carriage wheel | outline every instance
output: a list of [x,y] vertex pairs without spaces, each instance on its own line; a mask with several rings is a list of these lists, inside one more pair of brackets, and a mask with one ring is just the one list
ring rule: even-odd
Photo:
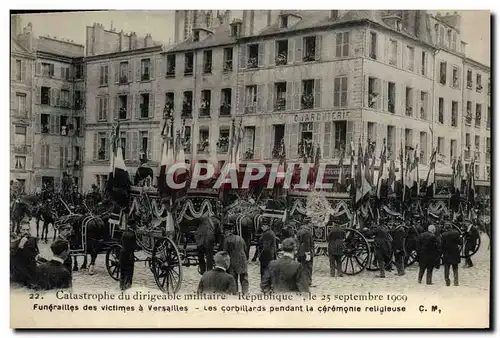
[[[370,256],[368,264],[366,268],[369,271],[378,271],[379,269],[378,264],[375,253],[374,246],[373,248],[374,242],[370,242]],[[393,263],[391,259],[386,265],[386,268],[390,267],[392,264]]]
[[465,235],[463,231],[458,226],[454,225],[454,227],[460,234],[461,244],[460,255],[461,253],[461,258],[467,258],[471,257],[478,252],[479,249],[481,244],[481,236],[479,236],[475,246],[473,250],[468,252],[467,254],[465,251]]
[[346,229],[346,235],[344,242],[345,247],[344,252],[341,263],[343,273],[349,275],[355,275],[361,273],[367,266],[369,262],[370,254],[370,249],[369,244],[365,237],[358,231],[353,229]]
[[160,290],[167,293],[175,293],[179,291],[182,281],[182,263],[179,251],[175,243],[168,237],[164,238],[156,239],[151,259],[151,269],[157,285]]
[[120,244],[115,244],[110,247],[106,253],[106,258],[105,262],[106,264],[106,268],[109,274],[114,280],[118,281],[120,278],[120,265],[119,261],[120,253],[122,248]]

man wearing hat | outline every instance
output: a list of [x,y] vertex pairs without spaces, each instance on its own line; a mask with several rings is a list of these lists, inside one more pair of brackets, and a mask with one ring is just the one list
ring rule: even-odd
[[[67,242],[69,248],[70,247],[71,249],[70,241],[70,237],[72,233],[72,227],[68,224],[64,224],[66,225],[62,225],[59,229],[59,233],[56,240],[59,240]],[[71,256],[68,254],[64,261],[64,265],[72,274],[72,265]]]
[[419,236],[418,245],[419,272],[418,275],[418,283],[421,283],[424,274],[426,271],[426,285],[432,285],[432,278],[433,270],[438,262],[440,257],[438,240],[435,234],[436,230],[435,225],[429,225],[428,230]]
[[34,286],[36,273],[36,260],[39,254],[39,250],[36,238],[30,235],[30,224],[23,224],[20,229],[21,233],[21,237],[12,241],[11,254],[11,277],[13,281],[22,284],[23,286],[30,287]]
[[299,231],[297,235],[298,245],[299,249],[297,255],[298,262],[302,265],[303,269],[308,272],[309,286],[313,285],[312,284],[313,263],[314,253],[314,243],[312,229],[312,225],[309,217],[304,223]]
[[330,218],[329,225],[333,225],[328,235],[328,252],[330,267],[330,273],[331,277],[336,277],[336,270],[338,273],[338,277],[343,277],[341,265],[342,258],[344,254],[345,242],[344,244],[345,234],[345,230],[334,223]]
[[374,242],[375,252],[375,256],[380,272],[379,278],[385,278],[385,270],[391,271],[392,269],[391,265],[392,251],[392,238],[386,225],[381,224],[376,226],[374,230],[375,235]]
[[223,243],[223,251],[227,252],[230,258],[230,266],[227,272],[232,275],[236,282],[237,292],[239,288],[238,279],[241,286],[241,292],[247,295],[249,286],[248,278],[246,248],[246,243],[242,237],[233,233],[233,227],[229,224],[226,223],[224,227],[225,233],[225,237]]
[[54,256],[52,259],[40,265],[37,269],[37,285],[38,289],[47,290],[69,288],[72,284],[72,279],[70,271],[64,266],[64,261],[69,254],[69,246],[67,241],[57,240],[51,244],[51,249]]
[[205,272],[202,276],[198,286],[197,293],[214,293],[237,294],[237,289],[236,282],[233,276],[226,272],[230,265],[230,257],[228,253],[224,251],[220,251],[214,256],[214,260],[215,266],[212,270]]
[[467,221],[466,225],[466,229],[464,235],[464,253],[466,257],[465,262],[464,268],[468,268],[473,267],[473,263],[471,259],[470,253],[474,251],[476,247],[479,240],[480,235],[478,230],[471,221]]
[[259,239],[259,256],[260,266],[261,282],[265,272],[268,267],[269,263],[276,258],[276,236],[272,229],[269,227],[268,223],[264,223],[261,225],[262,233]]
[[[135,255],[134,257],[136,242],[136,236],[134,231],[130,228],[123,232],[121,239],[121,247],[119,259],[120,273],[120,289],[125,290],[130,289],[132,285],[135,263]],[[129,226],[133,226],[134,220],[131,218],[126,220]],[[127,216],[123,215],[122,217],[128,218]]]
[[152,169],[147,164],[148,160],[147,158],[147,154],[143,152],[141,152],[140,157],[140,163],[141,163],[136,172],[136,174],[134,178],[134,185],[139,186],[144,186],[145,182],[147,178],[150,178],[150,184],[152,184],[153,176],[154,178],[154,173]]
[[295,240],[291,238],[286,238],[282,244],[283,256],[280,258],[271,262],[262,279],[261,288],[264,293],[273,292],[277,293],[294,292],[309,292],[309,281],[308,272],[304,270],[301,264],[294,260],[294,255],[296,248],[296,244]]
[[443,253],[442,260],[444,267],[444,274],[446,285],[450,286],[451,282],[449,277],[450,273],[450,265],[453,269],[454,281],[454,285],[457,286],[459,285],[458,278],[458,266],[460,263],[461,258],[460,256],[461,244],[460,235],[458,231],[452,226],[451,222],[445,223],[441,237],[442,253]]
[[403,221],[398,220],[391,232],[391,235],[393,239],[392,243],[392,247],[394,254],[395,263],[397,270],[397,275],[401,276],[405,275],[405,258],[406,254],[405,249],[405,240],[406,234]]

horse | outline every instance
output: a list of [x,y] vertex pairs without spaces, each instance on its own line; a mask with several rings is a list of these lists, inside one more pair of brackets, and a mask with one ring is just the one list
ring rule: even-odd
[[14,200],[11,207],[10,214],[10,218],[12,223],[11,226],[11,231],[15,233],[19,233],[21,223],[26,216],[31,220],[31,209],[29,205],[24,201],[18,198],[19,199]]

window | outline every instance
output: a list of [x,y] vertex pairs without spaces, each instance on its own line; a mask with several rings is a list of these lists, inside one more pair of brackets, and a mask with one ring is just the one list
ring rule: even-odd
[[206,117],[210,116],[211,106],[211,91],[209,90],[202,90],[201,93],[200,112],[200,117]]
[[22,61],[20,60],[16,60],[15,63],[15,80],[20,81],[22,81]]
[[126,152],[127,146],[127,133],[122,131],[123,132],[120,132],[119,142],[119,146],[120,146],[123,152],[124,160],[127,156]]
[[238,37],[239,35],[239,26],[238,24],[235,24],[231,25],[231,36],[234,37]]
[[83,77],[83,64],[78,64],[76,65],[75,78],[78,79],[82,79]]
[[376,141],[377,138],[375,132],[375,125],[377,125],[373,122],[368,122],[367,125],[367,140],[369,143],[375,141]]
[[479,152],[480,144],[480,138],[477,134],[475,137],[475,148],[476,152]]
[[253,45],[248,45],[248,53],[247,68],[257,68],[259,64],[259,44],[251,44]]
[[340,151],[343,149],[345,150],[346,148],[347,134],[347,122],[345,121],[336,121],[334,122],[335,144],[335,150]]
[[190,53],[185,53],[185,55],[184,76],[192,76],[193,74],[193,64],[194,56],[192,52],[188,52]]
[[192,91],[186,91],[183,94],[182,116],[190,116],[192,113],[192,100],[193,98]]
[[275,45],[276,51],[276,56],[275,63],[277,66],[280,65],[286,65],[288,61],[288,40],[280,40],[276,42],[276,47]]
[[77,89],[74,93],[75,107],[76,110],[78,110],[82,109],[83,105],[83,101],[82,92],[78,90]]
[[490,172],[490,166],[486,166],[486,179],[489,180],[491,179]]
[[198,31],[194,31],[193,37],[193,41],[199,41],[200,37],[200,32]]
[[224,72],[228,72],[232,71],[233,67],[233,48],[224,48],[223,55],[223,70]]
[[396,93],[396,88],[395,83],[391,82],[389,82],[388,85],[388,111],[392,113],[395,113]]
[[60,135],[63,136],[67,136],[68,134],[69,120],[68,116],[61,115],[60,118]]
[[304,45],[303,54],[303,61],[306,62],[312,61],[316,60],[316,55],[317,41],[316,36],[311,36],[309,37],[305,37],[303,41],[303,47]]
[[476,104],[475,124],[476,127],[480,127],[482,115],[482,105],[480,104]]
[[229,147],[230,131],[228,127],[221,127],[219,131],[219,139],[216,146],[217,146],[217,153],[227,153],[229,149]]
[[231,115],[232,92],[232,88],[225,88],[221,90],[221,100],[220,115],[223,116],[227,116]]
[[282,15],[280,18],[280,28],[287,28],[288,26],[288,16],[286,15]]
[[191,151],[191,127],[189,126],[185,126],[184,129],[184,138],[185,148],[185,152],[189,154]]
[[451,140],[450,141],[450,162],[456,159],[457,153],[457,141],[453,139]]
[[370,32],[370,58],[374,59],[375,61],[377,58],[377,34],[374,32]]
[[421,75],[424,75],[424,77],[427,73],[427,53],[424,51],[422,51],[421,60]]
[[147,158],[151,157],[149,155],[151,148],[150,150],[149,141],[149,132],[147,131],[140,131],[140,141],[141,151]]
[[53,77],[54,75],[54,65],[49,63],[43,63],[41,64],[42,68],[42,75],[46,77]]
[[425,164],[427,163],[427,133],[425,132],[420,132],[420,163]]
[[350,34],[349,32],[345,32],[343,33],[337,33],[336,36],[336,57],[348,57],[349,55],[349,46]]
[[206,74],[210,74],[212,71],[212,51],[210,50],[203,52],[203,73]]
[[457,127],[458,123],[458,102],[456,101],[452,101],[451,122],[451,126],[453,127]]
[[252,85],[250,86],[246,86],[245,91],[245,112],[248,113],[254,113],[256,112],[257,98],[257,87],[256,85]]
[[48,114],[41,114],[41,133],[48,134],[50,131],[50,115]]
[[141,93],[140,96],[140,118],[147,118],[149,117],[150,101],[150,94],[148,93]]
[[119,108],[118,117],[120,120],[125,119],[127,119],[128,99],[128,96],[126,95],[119,95],[118,98]]
[[414,69],[415,57],[415,51],[414,47],[410,46],[407,46],[407,56],[408,56],[406,68],[411,71],[415,70]]
[[452,77],[453,75],[452,83],[452,87],[457,88],[459,88],[459,70],[457,66],[453,66]]
[[476,164],[474,169],[474,173],[475,179],[479,179],[480,167],[478,164]]
[[304,80],[303,79],[302,84],[301,109],[310,109],[314,108],[314,95],[315,91],[314,84],[314,80]]
[[129,64],[126,60],[125,62],[120,62],[119,67],[119,83],[122,84],[127,84],[129,81],[128,77],[129,71]]
[[51,102],[50,97],[50,88],[48,87],[41,87],[41,104],[44,105],[50,105]]
[[445,62],[440,62],[440,84],[444,85],[446,84],[447,72],[447,63]]
[[17,109],[18,115],[23,117],[27,117],[26,115],[27,110],[26,101],[26,94],[20,93],[16,93],[16,97]]
[[277,157],[276,155],[278,154],[277,150],[278,150],[285,135],[285,125],[283,124],[276,124],[278,125],[273,125],[274,138],[273,147],[273,157]]
[[40,163],[41,167],[45,168],[50,166],[50,145],[48,144],[43,144],[41,145],[40,158]]
[[393,65],[397,65],[397,54],[398,50],[397,41],[395,40],[390,40],[390,51],[389,64]]
[[476,91],[481,92],[482,90],[482,78],[481,74],[477,73],[479,74],[476,74]]
[[307,122],[305,123],[300,123],[299,127],[300,131],[299,147],[299,149],[301,144],[302,146],[303,152],[304,152],[308,153],[311,149],[313,145],[312,143],[313,139],[313,123],[311,122]]
[[471,70],[467,70],[467,88],[471,89],[472,87],[473,82],[472,77],[472,72]]
[[471,137],[470,133],[466,133],[466,146],[465,155],[465,159],[469,159],[471,154],[471,141],[470,137]]
[[107,134],[103,132],[99,132],[98,135],[98,160],[106,160],[108,156],[108,147],[107,143],[108,141],[106,135]]
[[412,147],[413,145],[413,139],[412,129],[405,128],[405,150],[408,147]]
[[428,97],[428,93],[423,91],[421,91],[420,100],[420,118],[426,120],[427,118]]
[[348,78],[346,77],[336,77],[334,80],[334,107],[347,107],[347,89],[348,85],[347,84]]
[[60,106],[63,107],[69,108],[71,106],[70,101],[70,94],[69,90],[61,90],[60,93]]
[[[243,147],[244,153],[244,159],[247,160],[253,159],[255,155],[254,152],[255,133],[255,129],[254,125],[249,127],[244,127],[244,149]],[[256,153],[257,157],[260,155]]]
[[400,20],[396,19],[395,23],[395,27],[397,31],[401,31],[402,27],[402,22]]
[[75,125],[75,132],[77,136],[83,136],[83,131],[81,121],[81,117],[74,117]]
[[491,152],[491,140],[488,136],[486,139],[486,152],[487,156],[490,156]]
[[447,31],[447,40],[446,42],[448,43],[446,43],[449,48],[451,45],[452,35],[452,31],[453,30],[449,29]]
[[20,135],[26,135],[26,130],[28,129],[24,126],[15,126],[15,134]]
[[444,99],[440,97],[439,99],[438,108],[438,122],[442,124],[444,123]]
[[457,36],[456,32],[453,32],[452,36],[451,45],[451,49],[453,50],[457,50]]
[[61,72],[61,79],[64,79],[69,80],[69,67],[62,67],[60,68]]
[[413,117],[413,108],[414,102],[413,93],[413,89],[409,87],[406,87],[405,103],[406,109],[406,116]]
[[472,121],[472,103],[471,101],[467,101],[466,108],[465,120],[466,124],[470,125]]
[[444,156],[444,151],[445,153],[444,146],[444,138],[442,137],[438,137],[438,152],[441,158],[445,157]]
[[393,159],[395,158],[393,157],[395,153],[396,147],[395,130],[395,126],[393,126],[389,125],[388,127],[387,125],[387,150],[389,155],[390,153],[390,158]]
[[106,97],[99,97],[98,100],[98,119],[99,121],[103,121],[107,120],[107,116],[108,98]]
[[199,138],[200,142],[198,145],[198,152],[202,153],[204,152],[208,152],[209,150],[209,130],[204,128],[199,130]]
[[109,68],[108,70],[108,65],[101,65],[100,68],[100,86],[107,86],[108,84],[108,74]]
[[274,110],[277,111],[281,111],[286,110],[287,84],[286,82],[277,82],[279,83],[275,83],[275,87],[274,89],[275,93]]
[[166,56],[166,67],[167,65],[166,73],[166,77],[175,77],[176,63],[176,56],[175,54],[171,54]]
[[26,165],[26,157],[24,156],[15,156],[15,169],[19,169],[24,170]]
[[142,59],[141,62],[141,81],[146,81],[150,80],[151,76],[151,60],[149,59]]
[[444,45],[444,27],[440,26],[439,31],[439,43],[440,45]]

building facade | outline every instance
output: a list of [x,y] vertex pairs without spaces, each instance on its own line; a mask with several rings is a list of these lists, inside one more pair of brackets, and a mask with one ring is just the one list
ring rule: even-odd
[[[253,10],[244,12],[242,18],[234,18],[230,11],[175,11],[175,45],[164,50],[137,48],[134,61],[150,58],[155,60],[152,80],[146,86],[136,75],[132,97],[152,89],[154,115],[134,121],[133,116],[124,126],[125,158],[131,161],[133,171],[138,152],[147,150],[156,171],[161,149],[160,132],[164,109],[173,112],[176,129],[185,123],[187,143],[186,152],[189,159],[204,159],[215,153],[219,162],[227,161],[227,143],[232,119],[243,120],[244,136],[241,157],[244,161],[257,160],[268,164],[276,161],[276,150],[283,139],[288,160],[299,161],[300,145],[315,143],[321,146],[323,162],[337,165],[341,154],[352,143],[375,141],[377,155],[385,142],[398,168],[400,147],[419,147],[424,172],[429,163],[433,149],[439,150],[437,172],[451,175],[451,162],[461,156],[466,159],[465,140],[468,133],[472,143],[479,136],[479,146],[489,140],[486,118],[481,119],[481,128],[465,124],[465,114],[468,100],[481,105],[481,116],[485,116],[489,100],[485,90],[467,92],[466,69],[471,68],[474,74],[482,73],[483,83],[489,78],[489,68],[466,58],[465,45],[460,39],[460,19],[454,14],[436,18],[423,11],[295,11]],[[97,136],[91,133],[110,131],[111,116],[101,123],[95,119],[100,106],[92,102],[97,109],[87,117],[98,123],[88,126],[87,145],[99,150],[97,144],[106,146],[104,133]],[[104,55],[88,57],[88,67],[94,70],[94,82],[101,78],[97,73],[102,71],[99,63],[132,56],[132,51],[115,50]],[[98,168],[93,163],[87,170],[87,160],[94,157],[86,153],[86,186],[98,181],[97,172],[107,175],[109,155]],[[113,99],[113,84],[103,88],[95,84],[86,99],[91,101],[101,90],[111,92],[107,108],[122,99]],[[486,177],[487,157],[484,150],[477,160],[479,179]],[[145,101],[139,96],[132,107],[136,111]],[[154,134],[144,139],[145,132]],[[110,66],[110,75],[117,66]]]

